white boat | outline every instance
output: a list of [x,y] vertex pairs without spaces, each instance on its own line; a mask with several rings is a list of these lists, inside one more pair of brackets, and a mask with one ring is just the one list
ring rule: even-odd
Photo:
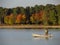
[[44,35],[36,34],[32,34],[33,37],[45,37],[43,38],[48,37],[52,37],[52,35]]

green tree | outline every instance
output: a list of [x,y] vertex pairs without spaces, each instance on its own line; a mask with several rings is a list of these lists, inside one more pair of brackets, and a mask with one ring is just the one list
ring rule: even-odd
[[60,25],[60,5],[56,5],[57,14],[58,20],[58,25]]
[[30,11],[30,7],[26,7],[25,11],[26,19],[26,23],[29,24],[30,24],[30,17],[31,15]]
[[0,7],[0,24],[3,23],[3,9],[4,8]]
[[45,7],[46,15],[47,21],[49,25],[56,25],[56,16],[55,18],[56,14],[55,9],[55,5],[49,4],[48,3]]

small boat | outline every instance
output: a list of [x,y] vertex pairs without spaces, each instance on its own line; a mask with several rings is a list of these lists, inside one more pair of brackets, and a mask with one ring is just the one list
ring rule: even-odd
[[52,37],[52,35],[44,35],[36,34],[32,34],[33,37],[45,37],[43,38],[48,37]]

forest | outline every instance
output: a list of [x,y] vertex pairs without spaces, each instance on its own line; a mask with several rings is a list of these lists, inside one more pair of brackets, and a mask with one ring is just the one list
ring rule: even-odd
[[24,8],[25,7],[20,7],[10,8],[6,8],[0,7],[0,24],[3,25],[18,25],[16,24],[21,25],[21,24],[25,25],[29,24],[30,25],[60,25],[60,4],[56,5],[52,4],[48,4],[44,5],[39,5],[31,6],[33,7],[28,6]]

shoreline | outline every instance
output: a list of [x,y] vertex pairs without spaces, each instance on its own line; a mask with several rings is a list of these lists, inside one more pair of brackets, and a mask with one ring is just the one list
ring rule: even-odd
[[51,28],[49,29],[53,28],[52,29],[56,28],[60,28],[60,26],[50,26],[38,25],[0,25],[0,30],[2,28],[3,29],[7,28],[8,30],[8,28],[17,29],[40,29]]

